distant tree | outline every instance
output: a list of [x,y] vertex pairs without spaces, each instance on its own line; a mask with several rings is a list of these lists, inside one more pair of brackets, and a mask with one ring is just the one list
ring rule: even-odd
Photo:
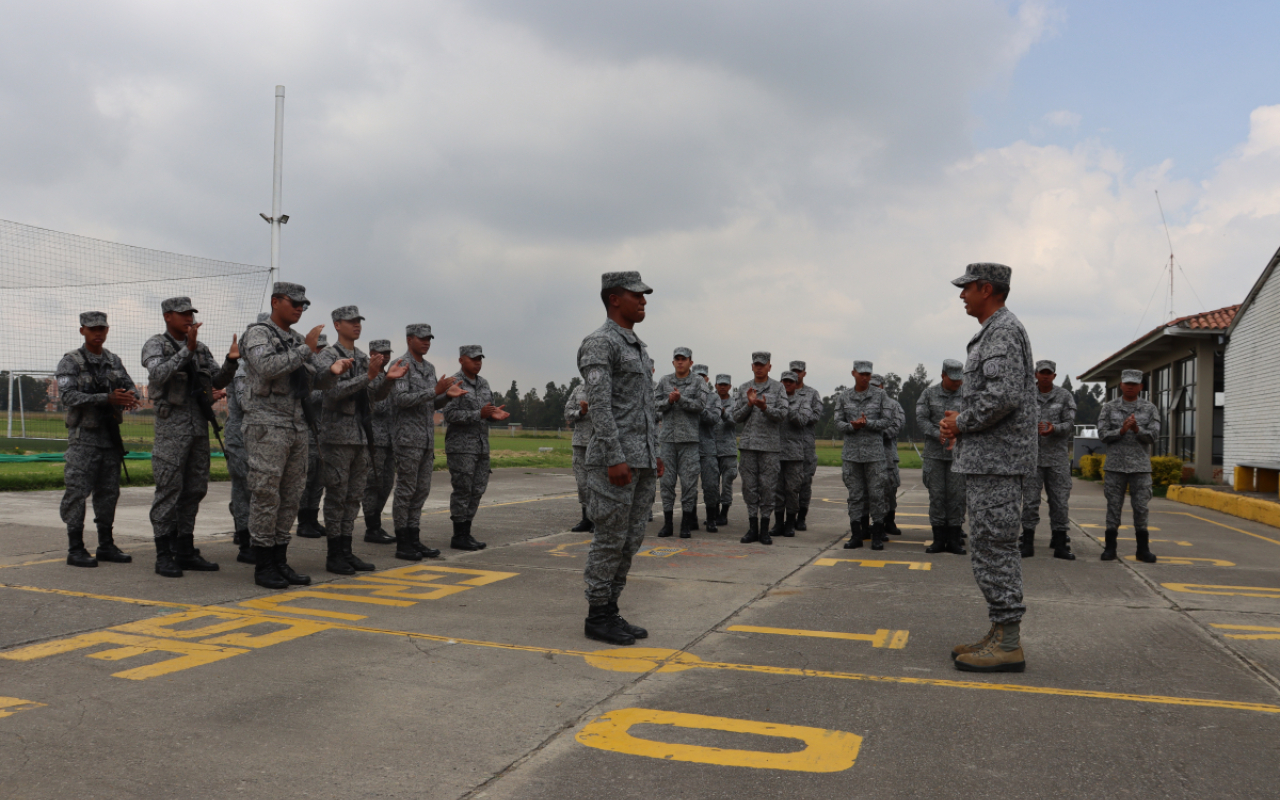
[[829,439],[835,438],[836,431],[834,419],[836,399],[846,391],[847,387],[842,385],[835,388],[832,395],[823,398],[823,411],[815,430],[815,434],[818,438]]
[[536,390],[531,389],[523,396],[522,401],[523,421],[526,427],[542,427],[538,424],[543,418],[543,413],[545,405],[538,395]]
[[1062,386],[1066,391],[1074,393],[1072,384],[1069,376],[1065,376]]
[[[50,395],[50,387],[51,379],[43,378],[37,378],[27,375],[19,375],[14,379],[14,384],[17,388],[16,395],[13,399],[13,407],[15,411],[20,408],[28,412],[32,412],[49,410],[52,399]],[[9,395],[9,383],[10,373],[6,371],[0,371],[0,409],[8,409],[10,400]]]
[[509,424],[522,424],[525,420],[525,416],[523,412],[523,405],[516,381],[513,380],[510,388],[501,402],[497,403],[499,405],[505,405],[505,409],[511,416],[506,422]]
[[884,390],[892,399],[898,399],[902,386],[903,382],[901,377],[895,373],[889,372],[884,375]]
[[542,415],[536,424],[538,428],[557,429],[564,427],[563,410],[569,394],[568,386],[557,386],[554,382],[550,382],[546,385],[542,401],[543,407]]
[[1082,384],[1073,393],[1077,405],[1076,424],[1087,425],[1096,425],[1103,399],[1103,390],[1100,384]]
[[910,377],[904,382],[898,399],[903,407],[906,420],[899,436],[900,441],[918,437],[915,408],[919,398],[932,382],[928,377],[926,369],[923,364],[918,364]]

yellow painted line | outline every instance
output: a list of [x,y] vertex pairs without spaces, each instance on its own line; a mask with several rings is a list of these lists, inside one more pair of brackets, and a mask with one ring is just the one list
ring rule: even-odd
[[[1091,523],[1079,523],[1079,527],[1086,529],[1104,529],[1106,525]],[[1129,525],[1121,525],[1118,530],[1134,530],[1133,526]],[[1149,526],[1148,531],[1160,531],[1161,528],[1154,526]]]
[[932,562],[926,562],[859,559],[837,558],[819,558],[813,562],[815,566],[834,566],[840,563],[850,563],[857,564],[863,567],[881,568],[887,565],[906,565],[909,570],[928,571],[932,570]]
[[865,634],[765,627],[757,626],[735,625],[724,629],[730,632],[758,633],[847,640],[869,642],[874,648],[903,649],[908,638],[908,631],[884,629],[879,629],[873,634]]
[[0,588],[6,588],[29,592],[51,594],[133,604],[137,605],[176,608],[190,610],[202,608],[198,605],[173,602],[132,598],[118,596],[104,595],[66,590],[45,588],[4,583],[0,583]]
[[11,716],[16,713],[23,711],[31,710],[42,707],[46,707],[47,704],[19,699],[12,697],[0,697],[0,718]]
[[592,538],[580,541],[563,543],[552,548],[548,553],[549,555],[569,557],[574,557],[572,554],[565,552],[565,548],[583,545],[590,544],[595,540]]
[[[1183,566],[1194,566],[1199,565],[1225,567],[1233,567],[1237,564],[1226,560],[1207,558],[1196,558],[1176,556],[1160,556],[1157,563],[1162,565]],[[1123,557],[1127,560],[1137,562],[1138,560],[1135,554]]]
[[[1148,542],[1157,543],[1167,543],[1187,547],[1193,546],[1191,542],[1187,541],[1167,539],[1161,539],[1151,538]],[[1117,541],[1136,541],[1135,537],[1117,537]]]
[[1250,634],[1224,634],[1225,638],[1244,640],[1280,640],[1280,627],[1249,626],[1245,625],[1213,624],[1212,627],[1221,629],[1251,631],[1257,632]]
[[65,562],[65,557],[58,557],[60,558],[45,559],[14,564],[0,565],[0,569],[11,568],[15,568],[53,563],[61,563]]
[[1273,539],[1265,536],[1247,531],[1202,517],[1198,515],[1186,512],[1165,512],[1189,517],[1214,525],[1240,533],[1275,544],[1280,545],[1280,540]]
[[1271,599],[1280,599],[1280,588],[1221,585],[1191,584],[1180,583],[1166,583],[1160,585],[1173,592],[1226,596],[1253,597]]

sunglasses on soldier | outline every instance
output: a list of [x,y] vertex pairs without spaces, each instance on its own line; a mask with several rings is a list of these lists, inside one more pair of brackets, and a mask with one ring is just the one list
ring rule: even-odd
[[296,301],[285,295],[274,295],[274,297],[278,297],[286,300],[296,309],[307,310],[310,305],[310,301]]

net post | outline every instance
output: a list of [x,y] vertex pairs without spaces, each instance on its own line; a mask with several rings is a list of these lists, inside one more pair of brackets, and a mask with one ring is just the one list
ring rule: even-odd
[[285,89],[284,85],[277,85],[275,91],[275,127],[273,181],[273,197],[272,201],[270,266],[274,280],[279,278],[279,249],[281,218],[282,190],[283,126]]
[[12,369],[8,374],[8,393],[7,398],[8,402],[7,417],[7,438],[12,438],[13,430],[13,395],[14,383]]

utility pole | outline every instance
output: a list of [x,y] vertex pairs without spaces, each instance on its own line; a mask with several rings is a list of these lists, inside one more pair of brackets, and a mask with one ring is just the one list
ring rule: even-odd
[[269,282],[279,280],[279,258],[280,226],[288,222],[289,216],[281,213],[282,193],[283,127],[285,90],[284,85],[276,85],[275,90],[275,127],[272,210],[270,218],[265,214],[259,215],[271,225],[270,268]]

